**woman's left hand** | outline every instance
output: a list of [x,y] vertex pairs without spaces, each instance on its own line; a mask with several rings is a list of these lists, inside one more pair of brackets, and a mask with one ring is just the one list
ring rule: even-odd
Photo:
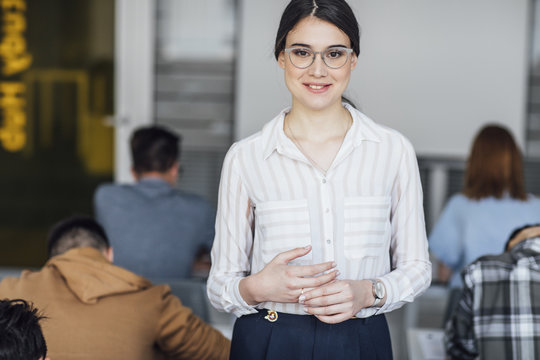
[[315,288],[303,294],[305,298],[304,303],[306,312],[317,316],[319,320],[328,323],[338,323],[349,319],[356,315],[361,309],[372,306],[374,299],[372,291],[372,282],[368,280],[337,280],[317,288]]

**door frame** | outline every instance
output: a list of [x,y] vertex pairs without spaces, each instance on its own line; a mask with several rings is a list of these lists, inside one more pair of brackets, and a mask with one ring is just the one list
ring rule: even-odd
[[114,175],[115,183],[129,183],[134,181],[130,173],[131,163],[129,145],[129,138],[133,130],[137,127],[154,123],[154,78],[156,15],[156,0],[116,0],[115,8],[115,113],[113,120],[115,130]]

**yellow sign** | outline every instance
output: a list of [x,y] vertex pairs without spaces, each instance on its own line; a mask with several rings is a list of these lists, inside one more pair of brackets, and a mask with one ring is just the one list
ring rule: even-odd
[[[1,74],[5,77],[11,77],[20,73],[29,68],[32,62],[32,57],[27,51],[27,46],[24,32],[26,29],[26,19],[24,11],[26,10],[26,0],[0,0],[0,8],[2,12],[2,35],[0,39],[0,58],[2,62]],[[24,108],[25,104],[25,85],[19,81],[0,81],[0,111],[2,115],[3,121],[0,127],[0,141],[5,149],[13,152],[22,150],[26,144],[26,126],[27,122],[26,115]]]

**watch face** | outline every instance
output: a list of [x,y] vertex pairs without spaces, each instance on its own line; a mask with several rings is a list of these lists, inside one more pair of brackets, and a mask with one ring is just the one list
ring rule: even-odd
[[383,298],[385,294],[385,289],[383,284],[381,281],[377,281],[374,286],[375,286],[375,293],[378,299],[379,298]]

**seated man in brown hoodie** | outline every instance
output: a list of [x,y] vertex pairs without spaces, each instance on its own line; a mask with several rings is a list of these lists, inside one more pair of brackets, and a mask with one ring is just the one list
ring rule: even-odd
[[39,272],[24,271],[19,278],[5,278],[0,284],[0,298],[23,298],[33,303],[47,318],[42,324],[50,358],[55,360],[70,359],[139,359],[143,360],[167,358],[178,359],[228,359],[230,342],[216,330],[197,317],[174,296],[167,285],[154,285],[144,278],[112,264],[113,253],[103,228],[90,217],[73,217],[56,224],[49,236],[49,260]]

